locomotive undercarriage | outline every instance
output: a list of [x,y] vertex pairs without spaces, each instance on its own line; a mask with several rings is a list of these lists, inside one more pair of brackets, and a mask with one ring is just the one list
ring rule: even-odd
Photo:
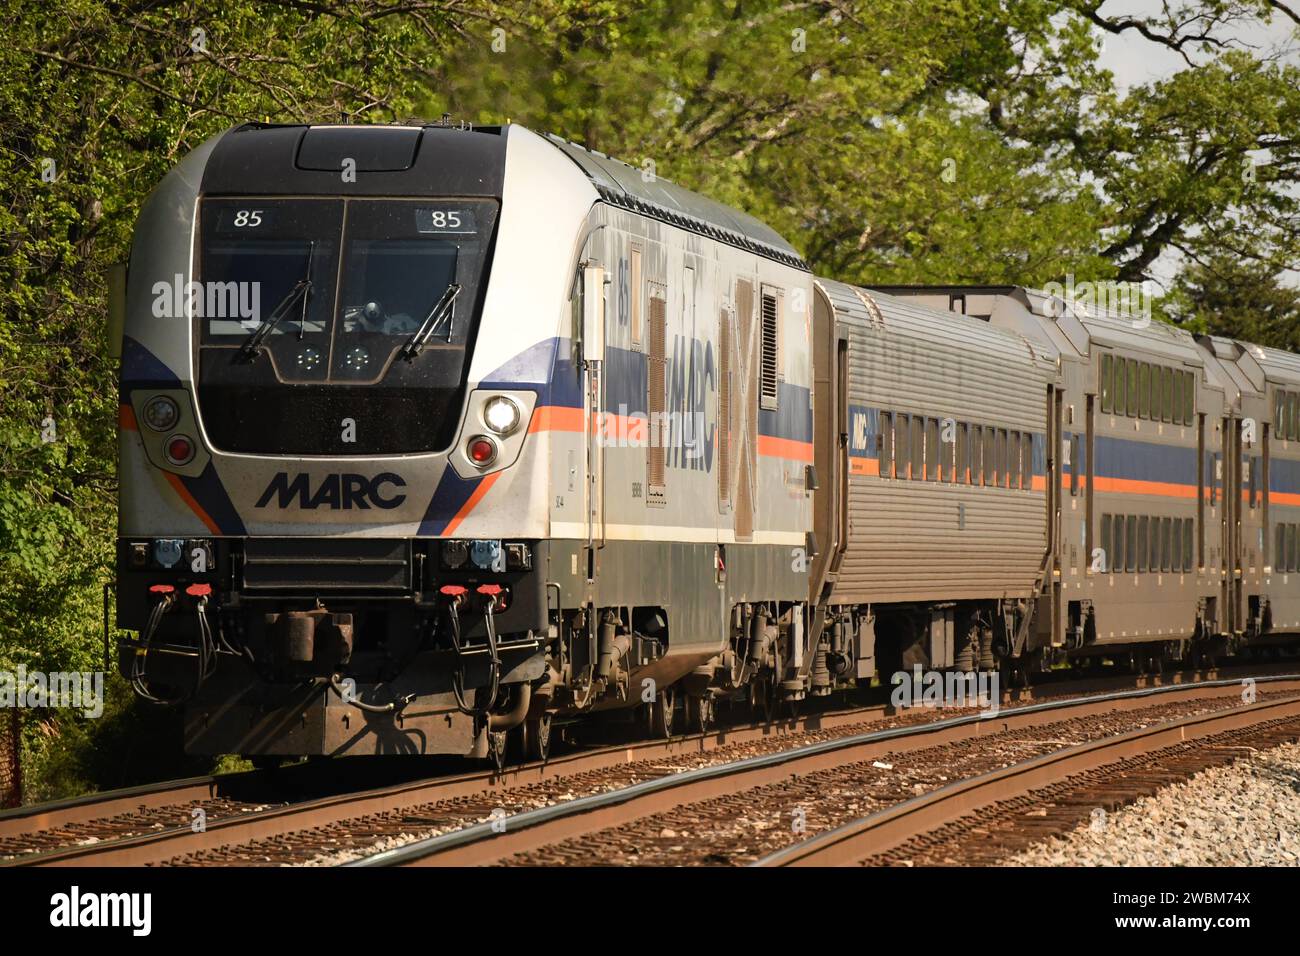
[[759,715],[776,716],[782,704],[804,698],[806,681],[796,675],[799,658],[794,642],[801,628],[804,605],[785,602],[736,605],[731,611],[728,646],[718,654],[668,655],[669,638],[666,612],[657,607],[580,610],[564,616],[564,639],[553,643],[548,666],[555,688],[551,703],[557,714],[568,716],[586,712],[621,712],[613,718],[631,715],[653,737],[667,737],[678,730],[677,711],[684,711],[688,730],[699,732],[711,726],[717,704],[724,700],[751,705]]
[[[723,651],[671,654],[668,615],[661,606],[556,609],[559,598],[531,567],[502,571],[444,568],[439,561],[439,542],[384,543],[400,556],[398,578],[409,585],[386,595],[372,589],[290,586],[248,574],[249,554],[235,542],[217,542],[210,574],[168,574],[124,560],[119,569],[119,625],[140,631],[140,637],[120,642],[119,665],[138,691],[161,702],[185,704],[186,749],[204,753],[239,753],[262,757],[322,754],[457,754],[503,760],[509,743],[533,760],[549,753],[552,721],[592,714],[636,722],[651,737],[709,728],[720,702],[749,707],[760,720],[793,716],[802,700],[849,688],[896,684],[900,672],[1000,673],[1004,689],[1064,663],[1108,660],[1141,671],[1156,671],[1183,659],[1206,665],[1253,642],[1217,634],[1215,601],[1202,601],[1195,633],[1181,640],[1098,643],[1095,611],[1087,601],[1069,603],[1064,645],[1053,646],[1025,601],[830,606],[812,611],[799,602],[745,602],[730,608]],[[528,543],[529,552],[543,568],[546,543]],[[292,559],[280,558],[276,574],[293,572]],[[1267,622],[1267,601],[1251,604]],[[366,545],[348,560],[366,560]],[[1264,631],[1253,644],[1276,637]]]
[[[486,756],[495,732],[522,724],[533,707],[533,688],[548,688],[545,647],[549,638],[544,587],[532,563],[545,544],[484,542],[482,569],[441,542],[376,540],[322,544],[319,539],[214,542],[212,561],[196,574],[131,559],[137,543],[124,541],[118,579],[118,627],[137,631],[139,636],[119,641],[119,667],[141,696],[159,703],[185,705],[185,743],[190,752],[277,755],[365,753],[446,753]],[[448,552],[458,560],[453,568],[443,559]]]
[[325,553],[319,539],[284,539],[284,547],[222,539],[204,543],[211,561],[198,573],[139,560],[140,542],[122,541],[118,580],[118,627],[139,632],[119,642],[119,668],[144,698],[185,707],[185,747],[195,753],[240,753],[255,757],[389,753],[445,753],[501,759],[511,731],[529,757],[548,753],[552,719],[619,710],[659,737],[676,732],[675,715],[682,708],[694,730],[709,727],[719,700],[746,702],[770,718],[809,694],[824,695],[847,666],[842,630],[832,629],[807,663],[802,654],[805,605],[791,602],[745,603],[732,608],[727,646],[721,653],[669,654],[668,614],[660,607],[554,609],[560,597],[534,568],[545,568],[546,542],[528,543],[528,568],[449,571],[439,557],[444,541],[331,542]]

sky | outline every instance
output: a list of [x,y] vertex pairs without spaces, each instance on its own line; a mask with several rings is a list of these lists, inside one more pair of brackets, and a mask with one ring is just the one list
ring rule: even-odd
[[[1186,67],[1185,61],[1174,51],[1144,38],[1134,30],[1121,35],[1106,35],[1101,61],[1104,66],[1112,71],[1120,88],[1124,89],[1164,78]],[[1257,24],[1251,29],[1238,30],[1232,35],[1241,42],[1251,44],[1259,51],[1278,49],[1285,50],[1287,61],[1300,65],[1300,44],[1294,39],[1294,23],[1277,13],[1269,24]],[[1111,17],[1159,14],[1164,5],[1161,0],[1110,0],[1101,7],[1102,14]],[[1199,63],[1206,58],[1194,55]]]
[[[1166,47],[1146,39],[1133,30],[1120,35],[1105,34],[1100,63],[1112,72],[1121,91],[1165,78],[1188,67],[1182,57]],[[1235,39],[1254,48],[1257,56],[1276,51],[1286,61],[1300,66],[1300,44],[1293,21],[1276,13],[1270,22],[1253,24],[1228,34]],[[1161,0],[1108,0],[1101,8],[1101,14],[1111,17],[1159,14],[1166,3]],[[1150,272],[1158,284],[1166,288],[1178,270],[1180,257],[1171,251],[1153,264]],[[1284,281],[1300,287],[1300,271],[1286,273]],[[1191,52],[1194,62],[1205,62],[1209,56]],[[1175,5],[1179,0],[1168,0],[1168,5]]]

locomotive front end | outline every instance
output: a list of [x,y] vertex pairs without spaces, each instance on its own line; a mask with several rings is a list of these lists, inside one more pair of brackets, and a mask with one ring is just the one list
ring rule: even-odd
[[[186,746],[191,752],[278,755],[377,753],[484,754],[498,731],[521,722],[546,688],[546,453],[532,426],[545,402],[548,372],[511,359],[553,339],[565,299],[567,257],[551,230],[578,227],[590,203],[590,187],[549,147],[517,128],[246,126],[227,132],[195,151],[163,181],[140,216],[130,266],[120,389],[120,514],[117,599],[121,671],[149,701],[184,705]],[[554,189],[538,198],[524,175],[547,163]]]

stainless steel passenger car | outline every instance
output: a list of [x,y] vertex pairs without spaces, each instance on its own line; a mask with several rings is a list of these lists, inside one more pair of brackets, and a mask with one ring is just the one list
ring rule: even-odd
[[1060,486],[1053,551],[1052,625],[1049,652],[1116,655],[1126,644],[1138,658],[1212,657],[1245,646],[1269,643],[1295,626],[1295,584],[1287,538],[1288,460],[1294,453],[1294,426],[1287,418],[1300,364],[1289,354],[1215,337],[1200,337],[1149,319],[1078,306],[1033,290],[1010,287],[912,287],[891,290],[918,302],[974,316],[994,326],[1015,330],[1056,361],[1062,440],[1051,456],[1057,459]]
[[976,319],[942,314],[914,301],[818,279],[814,318],[819,392],[817,431],[820,472],[828,476],[817,496],[817,533],[828,544],[813,573],[811,597],[831,620],[833,660],[840,661],[848,645],[855,644],[856,677],[870,678],[873,646],[884,678],[905,667],[993,669],[996,648],[1024,647],[1031,639],[1030,624],[1047,573],[1053,499],[1048,450],[1055,429],[1054,364],[1022,336]]

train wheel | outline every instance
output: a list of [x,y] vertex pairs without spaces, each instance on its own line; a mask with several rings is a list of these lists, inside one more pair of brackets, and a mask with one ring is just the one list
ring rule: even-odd
[[650,735],[655,738],[662,739],[672,738],[675,720],[675,691],[671,688],[666,688],[658,693],[654,702],[648,706]]
[[701,697],[687,696],[686,701],[686,711],[687,727],[690,732],[703,734],[708,732],[713,722],[714,714],[714,704],[712,696],[706,695]]
[[552,715],[548,713],[544,713],[536,717],[530,717],[525,721],[523,727],[525,760],[546,761],[549,757]]

